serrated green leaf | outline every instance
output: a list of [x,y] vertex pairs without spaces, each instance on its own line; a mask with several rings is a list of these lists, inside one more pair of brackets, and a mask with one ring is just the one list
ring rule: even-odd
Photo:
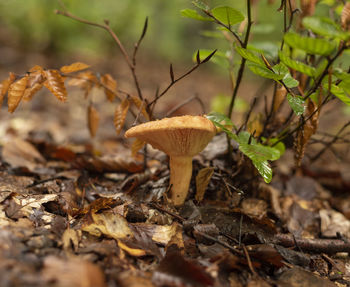
[[206,10],[205,11],[209,10],[209,6],[205,3],[199,0],[194,0],[196,1],[192,1],[192,4],[198,8],[202,10]]
[[214,20],[209,17],[205,17],[199,14],[196,10],[190,9],[184,9],[180,11],[182,16],[185,17],[197,20],[204,21],[212,21]]
[[[334,84],[331,85],[331,90],[330,92],[344,103],[349,106],[350,106],[350,98],[346,93],[343,88],[340,87]],[[324,88],[328,90],[328,84],[324,85]]]
[[279,57],[282,62],[290,68],[305,74],[311,77],[313,77],[314,76],[316,71],[315,68],[314,68],[303,63],[292,59],[290,58],[281,51],[279,53]]
[[259,55],[255,52],[254,51],[242,48],[243,47],[236,46],[236,50],[241,56],[242,57],[251,62],[255,63],[264,67],[265,67],[265,63],[264,62]]
[[305,102],[303,98],[299,96],[293,96],[290,94],[287,95],[287,99],[288,101],[290,106],[296,115],[299,116],[303,114],[305,109],[305,105],[304,104]]
[[[229,65],[228,59],[224,52],[217,51],[211,58],[210,61],[224,68],[227,68]],[[200,57],[200,61],[202,61],[210,55],[213,51],[213,50],[204,49],[200,49],[199,52]],[[195,63],[196,62],[196,58],[197,52],[195,52],[192,57],[192,59]]]
[[293,88],[298,86],[299,85],[299,81],[293,78],[290,73],[287,73],[282,80],[285,85],[289,88]]
[[236,127],[230,119],[224,115],[220,113],[216,112],[211,112],[210,114],[206,115],[206,119],[207,118],[211,121],[212,121],[215,126],[220,128],[231,138],[237,141],[238,138],[239,137],[226,127],[234,127],[232,128],[236,129]]
[[200,35],[207,37],[214,38],[218,38],[222,39],[225,38],[223,34],[219,31],[203,30],[205,31],[200,31]]
[[227,6],[220,6],[212,9],[211,12],[214,17],[223,23],[229,26],[234,25],[243,21],[245,17],[244,16],[241,12],[231,7]]
[[267,161],[260,162],[254,161],[252,161],[253,164],[258,171],[259,173],[263,178],[266,183],[270,183],[272,179],[272,174],[273,176],[272,170]]
[[322,59],[322,60],[318,65],[316,68],[316,71],[314,77],[317,78],[321,75],[326,68],[328,64],[328,60],[326,59]]
[[290,32],[289,32],[285,34],[284,39],[287,44],[291,47],[296,49],[300,49],[310,54],[322,55],[326,56],[331,54],[336,47],[336,46],[335,42],[329,41],[322,39],[306,37],[301,36],[298,34]]
[[255,74],[265,78],[272,79],[276,81],[283,79],[284,75],[281,75],[277,74],[265,67],[252,62],[251,62],[247,64],[248,68]]
[[346,40],[349,38],[350,34],[342,31],[340,26],[338,25],[329,18],[325,17],[321,17],[312,16],[308,17],[304,17],[302,22],[305,28],[309,29],[316,34],[330,38],[337,38],[342,40]]

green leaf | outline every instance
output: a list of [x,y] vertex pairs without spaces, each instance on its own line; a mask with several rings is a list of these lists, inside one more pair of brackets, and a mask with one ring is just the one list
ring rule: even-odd
[[[350,106],[350,98],[342,88],[334,84],[331,85],[331,90],[330,92],[344,103],[349,106]],[[328,90],[328,85],[325,85],[324,88]]]
[[184,9],[180,11],[182,16],[185,17],[197,20],[204,21],[212,21],[214,20],[208,17],[205,17],[199,14],[196,10],[190,9]]
[[258,171],[259,173],[263,178],[266,183],[270,183],[272,179],[272,175],[273,175],[271,167],[270,167],[268,162],[266,161],[258,162],[260,161],[252,161],[253,164]]
[[227,126],[232,127],[235,129],[237,129],[236,127],[230,119],[224,115],[220,113],[216,112],[211,112],[210,114],[206,115],[206,118],[213,122],[214,125],[220,128],[230,137],[235,140],[237,140],[237,135],[233,134],[230,130],[226,128]]
[[341,27],[334,22],[329,18],[325,17],[319,17],[313,16],[311,17],[305,17],[302,22],[305,28],[309,29],[313,32],[319,35],[330,38],[337,38],[342,40],[346,40],[349,38],[350,34],[341,31]]
[[290,58],[281,51],[279,53],[279,57],[282,62],[290,68],[305,74],[312,77],[314,76],[316,71],[315,68],[314,68],[303,63],[292,59]]
[[255,74],[265,78],[272,79],[276,81],[283,79],[284,75],[281,75],[277,74],[265,67],[257,64],[251,62],[247,64],[248,68]]
[[[211,57],[210,61],[224,68],[227,68],[229,65],[227,56],[222,52],[218,51]],[[213,50],[204,49],[200,49],[199,52],[200,57],[200,61],[202,61],[210,55],[213,51]],[[196,58],[197,52],[195,52],[192,57],[193,61],[196,62]]]
[[241,56],[242,57],[248,61],[255,63],[264,67],[265,67],[265,63],[264,62],[259,55],[255,52],[251,50],[246,49],[238,46],[236,46],[236,50]]
[[290,106],[296,115],[299,116],[303,114],[305,109],[304,100],[301,96],[293,96],[290,94],[287,95],[287,99],[288,101]]
[[211,12],[212,14],[216,19],[229,26],[242,22],[245,18],[241,12],[235,9],[228,6],[220,6],[212,9]]
[[205,3],[199,0],[194,0],[196,1],[192,1],[193,6],[194,5],[198,8],[202,10],[205,10],[206,11],[210,9],[208,5]]
[[284,37],[285,42],[291,47],[296,49],[300,49],[303,50],[309,54],[315,55],[314,54],[327,56],[331,54],[334,49],[336,48],[336,44],[333,42],[322,39],[306,37],[301,36],[298,34],[290,32],[288,32]]
[[299,81],[293,78],[289,72],[288,74],[286,74],[282,80],[285,85],[289,88],[291,88],[298,87],[299,83]]

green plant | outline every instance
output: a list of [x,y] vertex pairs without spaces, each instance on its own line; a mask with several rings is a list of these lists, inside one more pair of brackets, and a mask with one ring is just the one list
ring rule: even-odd
[[[343,8],[341,1],[332,1],[330,11],[336,11],[324,17],[314,15],[316,2],[310,1],[301,1],[301,7],[294,7],[292,1],[282,0],[279,9],[283,16],[283,36],[280,42],[277,55],[255,46],[251,42],[251,34],[252,28],[255,24],[252,15],[252,0],[246,0],[246,16],[235,8],[227,6],[210,7],[200,0],[192,1],[196,9],[186,9],[181,11],[182,16],[201,21],[213,22],[218,31],[206,31],[205,35],[218,38],[220,32],[228,42],[230,48],[226,51],[219,51],[213,56],[212,61],[227,69],[230,75],[232,90],[231,98],[226,116],[216,113],[211,113],[208,117],[214,124],[222,129],[228,136],[239,144],[239,150],[250,159],[266,182],[270,182],[272,178],[272,170],[268,163],[278,159],[284,151],[283,140],[294,135],[294,142],[296,165],[300,166],[307,144],[311,136],[316,133],[321,109],[333,98],[337,98],[345,104],[350,106],[350,81],[349,68],[341,65],[342,61],[346,56],[345,52],[350,48],[350,34],[348,30],[349,16],[348,5]],[[265,113],[259,123],[258,127],[248,133],[247,129],[254,119],[250,121],[250,116],[255,106],[255,98],[247,114],[246,120],[239,128],[235,127],[231,121],[233,109],[246,68],[258,76],[274,82],[274,87],[270,101],[265,100]],[[284,100],[288,102],[290,111],[282,122],[276,118],[283,113],[282,104]],[[231,144],[228,144],[228,153],[232,152]],[[240,58],[238,62],[233,59]],[[202,54],[208,53],[204,50]]]

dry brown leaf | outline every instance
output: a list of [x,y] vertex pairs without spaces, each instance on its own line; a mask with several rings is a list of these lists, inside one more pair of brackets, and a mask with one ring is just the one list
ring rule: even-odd
[[45,79],[42,74],[42,71],[37,71],[33,72],[28,75],[28,79],[27,88],[24,93],[23,98],[24,101],[30,101],[37,92],[43,87],[43,83],[45,80]]
[[45,70],[44,73],[46,80],[44,83],[45,87],[50,90],[51,93],[59,100],[63,102],[67,101],[67,92],[64,83],[63,79],[60,74],[58,70]]
[[11,84],[15,81],[16,77],[14,73],[10,72],[8,78],[2,81],[1,86],[0,102],[0,106],[2,106],[3,100]]
[[68,286],[81,287],[107,287],[104,274],[98,266],[98,265],[89,262],[78,258],[71,257],[67,260],[63,260],[57,257],[52,256],[45,257],[41,275],[46,284],[43,285],[47,286],[64,287]]
[[44,163],[46,162],[42,155],[38,151],[32,144],[26,141],[19,138],[12,138],[4,143],[2,151],[2,156],[3,160],[10,164],[12,168],[25,167],[30,171],[34,171],[38,168],[42,168]]
[[116,132],[118,135],[121,131],[124,125],[127,113],[129,109],[130,103],[128,99],[127,98],[123,100],[116,108],[114,116],[114,124],[116,131]]
[[69,65],[61,67],[60,70],[63,73],[71,73],[83,70],[89,68],[90,66],[84,63],[80,62],[76,62]]
[[115,79],[109,74],[104,74],[106,75],[101,76],[101,81],[104,86],[105,86],[104,88],[105,94],[107,98],[110,102],[113,102],[117,93],[117,83]]
[[350,2],[347,2],[344,6],[341,15],[341,23],[344,30],[349,30],[350,26]]
[[39,72],[43,73],[44,70],[43,67],[40,66],[40,65],[36,65],[32,67],[28,72],[32,73],[35,72]]
[[149,121],[150,119],[150,117],[145,107],[145,103],[139,99],[139,98],[135,96],[131,96],[131,98],[134,104],[138,109],[139,110],[138,113],[141,112],[144,117]]
[[131,154],[133,158],[136,158],[137,156],[138,151],[145,145],[145,142],[137,138],[136,138],[133,143],[131,147]]
[[90,71],[88,71],[80,73],[68,82],[69,85],[79,87],[84,90],[85,96],[85,98],[87,98],[91,90],[94,86],[94,85],[99,86],[98,80],[96,76]]
[[309,100],[308,103],[305,117],[307,118],[311,116],[312,113],[313,115],[310,120],[307,121],[299,130],[296,137],[294,145],[295,149],[295,154],[296,166],[300,166],[301,164],[301,160],[303,159],[306,147],[307,144],[312,135],[316,133],[318,126],[319,119],[319,115],[320,111],[315,112],[317,108],[317,107],[312,100]]
[[201,169],[198,173],[196,177],[196,192],[195,199],[199,202],[203,200],[206,189],[214,172],[214,168],[210,167],[206,167],[206,168]]
[[147,254],[146,251],[141,249],[129,247],[127,244],[122,242],[123,241],[117,240],[118,246],[120,248],[125,251],[130,255],[136,257],[141,257],[146,255]]
[[8,90],[8,112],[13,113],[19,104],[24,94],[25,90],[27,86],[28,78],[28,76],[26,76],[11,84]]
[[276,90],[276,93],[273,105],[273,112],[276,112],[279,108],[285,99],[287,94],[287,89],[286,91],[285,87],[282,86]]
[[318,0],[301,0],[300,2],[302,13],[302,18],[306,16],[310,16],[314,15],[316,7],[316,5]]
[[99,124],[99,122],[100,118],[99,113],[95,107],[91,104],[90,104],[88,108],[87,116],[88,120],[88,126],[91,137],[95,137]]
[[67,251],[67,250],[71,250],[71,246],[74,249],[72,250],[77,251],[81,235],[81,234],[82,233],[77,230],[71,229],[69,228],[65,230],[62,236],[63,249]]
[[87,232],[94,236],[98,236],[105,235],[115,239],[127,239],[132,237],[134,232],[129,228],[128,223],[125,218],[120,215],[110,211],[107,211],[102,213],[91,213],[86,216],[85,221],[82,226],[82,230]]
[[247,126],[247,131],[248,129],[249,133],[254,134],[254,136],[258,137],[262,132],[263,130],[262,115],[260,114],[256,115],[255,115],[253,119],[249,122]]

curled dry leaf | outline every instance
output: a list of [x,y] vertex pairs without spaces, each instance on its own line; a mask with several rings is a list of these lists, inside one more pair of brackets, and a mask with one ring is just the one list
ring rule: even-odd
[[136,138],[131,147],[131,154],[133,158],[136,158],[137,156],[138,151],[145,145],[145,142],[137,138]]
[[206,167],[206,168],[201,169],[196,177],[196,192],[195,199],[200,202],[201,201],[202,201],[204,197],[205,191],[207,187],[214,172],[214,168],[210,167]]
[[16,77],[14,73],[10,72],[8,78],[2,81],[1,86],[0,102],[0,106],[1,106],[4,98],[11,84],[15,81]]
[[287,94],[287,89],[286,91],[285,87],[281,86],[276,91],[275,97],[273,105],[273,111],[276,112],[279,108],[285,99]]
[[104,88],[105,94],[107,98],[110,102],[113,102],[117,93],[117,83],[115,79],[109,74],[104,74],[106,75],[101,76],[101,81],[104,86],[105,86]]
[[310,16],[314,15],[316,7],[317,1],[318,0],[301,0],[300,2],[302,13],[302,17]]
[[319,117],[319,113],[320,111],[315,112],[317,108],[313,101],[309,100],[307,108],[305,117],[307,118],[311,116],[312,113],[313,115],[310,120],[307,121],[299,130],[296,137],[294,145],[295,151],[295,158],[296,166],[300,166],[305,152],[306,146],[308,142],[312,135],[316,133],[318,125]]
[[52,94],[57,97],[57,99],[63,102],[67,101],[67,92],[64,83],[63,79],[60,74],[59,71],[55,70],[45,70],[44,73],[46,80],[44,84],[47,89],[49,89]]
[[76,230],[68,228],[68,229],[65,230],[62,236],[62,239],[63,249],[67,251],[73,248],[74,251],[77,251],[81,235],[81,231]]
[[96,108],[91,104],[90,104],[88,108],[87,116],[88,120],[88,126],[91,137],[95,137],[99,125],[99,121],[100,117],[98,112]]
[[89,68],[90,66],[84,63],[78,62],[76,62],[69,65],[61,67],[60,70],[63,73],[71,73],[83,70]]
[[24,101],[30,101],[37,92],[43,87],[43,83],[45,80],[45,79],[42,74],[42,71],[34,71],[36,72],[31,72],[28,76],[28,80],[27,87],[24,93],[23,98]]
[[123,100],[116,108],[114,116],[114,124],[116,131],[116,132],[118,135],[121,131],[124,125],[127,113],[129,109],[130,103],[128,99],[127,98]]
[[8,90],[8,112],[13,113],[19,104],[24,94],[25,90],[27,86],[28,78],[28,76],[26,76],[11,84]]
[[349,30],[350,26],[350,2],[347,2],[344,6],[341,15],[341,23],[344,30]]
[[107,211],[102,213],[93,213],[88,214],[85,218],[82,226],[82,230],[87,232],[94,236],[98,236],[105,235],[115,239],[121,239],[132,238],[133,234],[132,230],[129,228],[128,223],[125,218],[118,214],[116,214],[113,212]]
[[90,71],[88,71],[80,73],[68,82],[69,85],[79,87],[84,90],[85,94],[85,98],[87,98],[91,90],[94,86],[95,85],[99,86],[98,80],[94,74]]
[[40,65],[36,65],[32,67],[28,72],[32,73],[33,72],[38,72],[43,73],[44,70],[43,67],[40,66]]
[[141,101],[138,97],[134,96],[131,96],[132,101],[136,107],[137,107],[139,111],[138,113],[140,113],[141,112],[144,117],[149,121],[150,119],[150,117],[145,107],[145,102]]

